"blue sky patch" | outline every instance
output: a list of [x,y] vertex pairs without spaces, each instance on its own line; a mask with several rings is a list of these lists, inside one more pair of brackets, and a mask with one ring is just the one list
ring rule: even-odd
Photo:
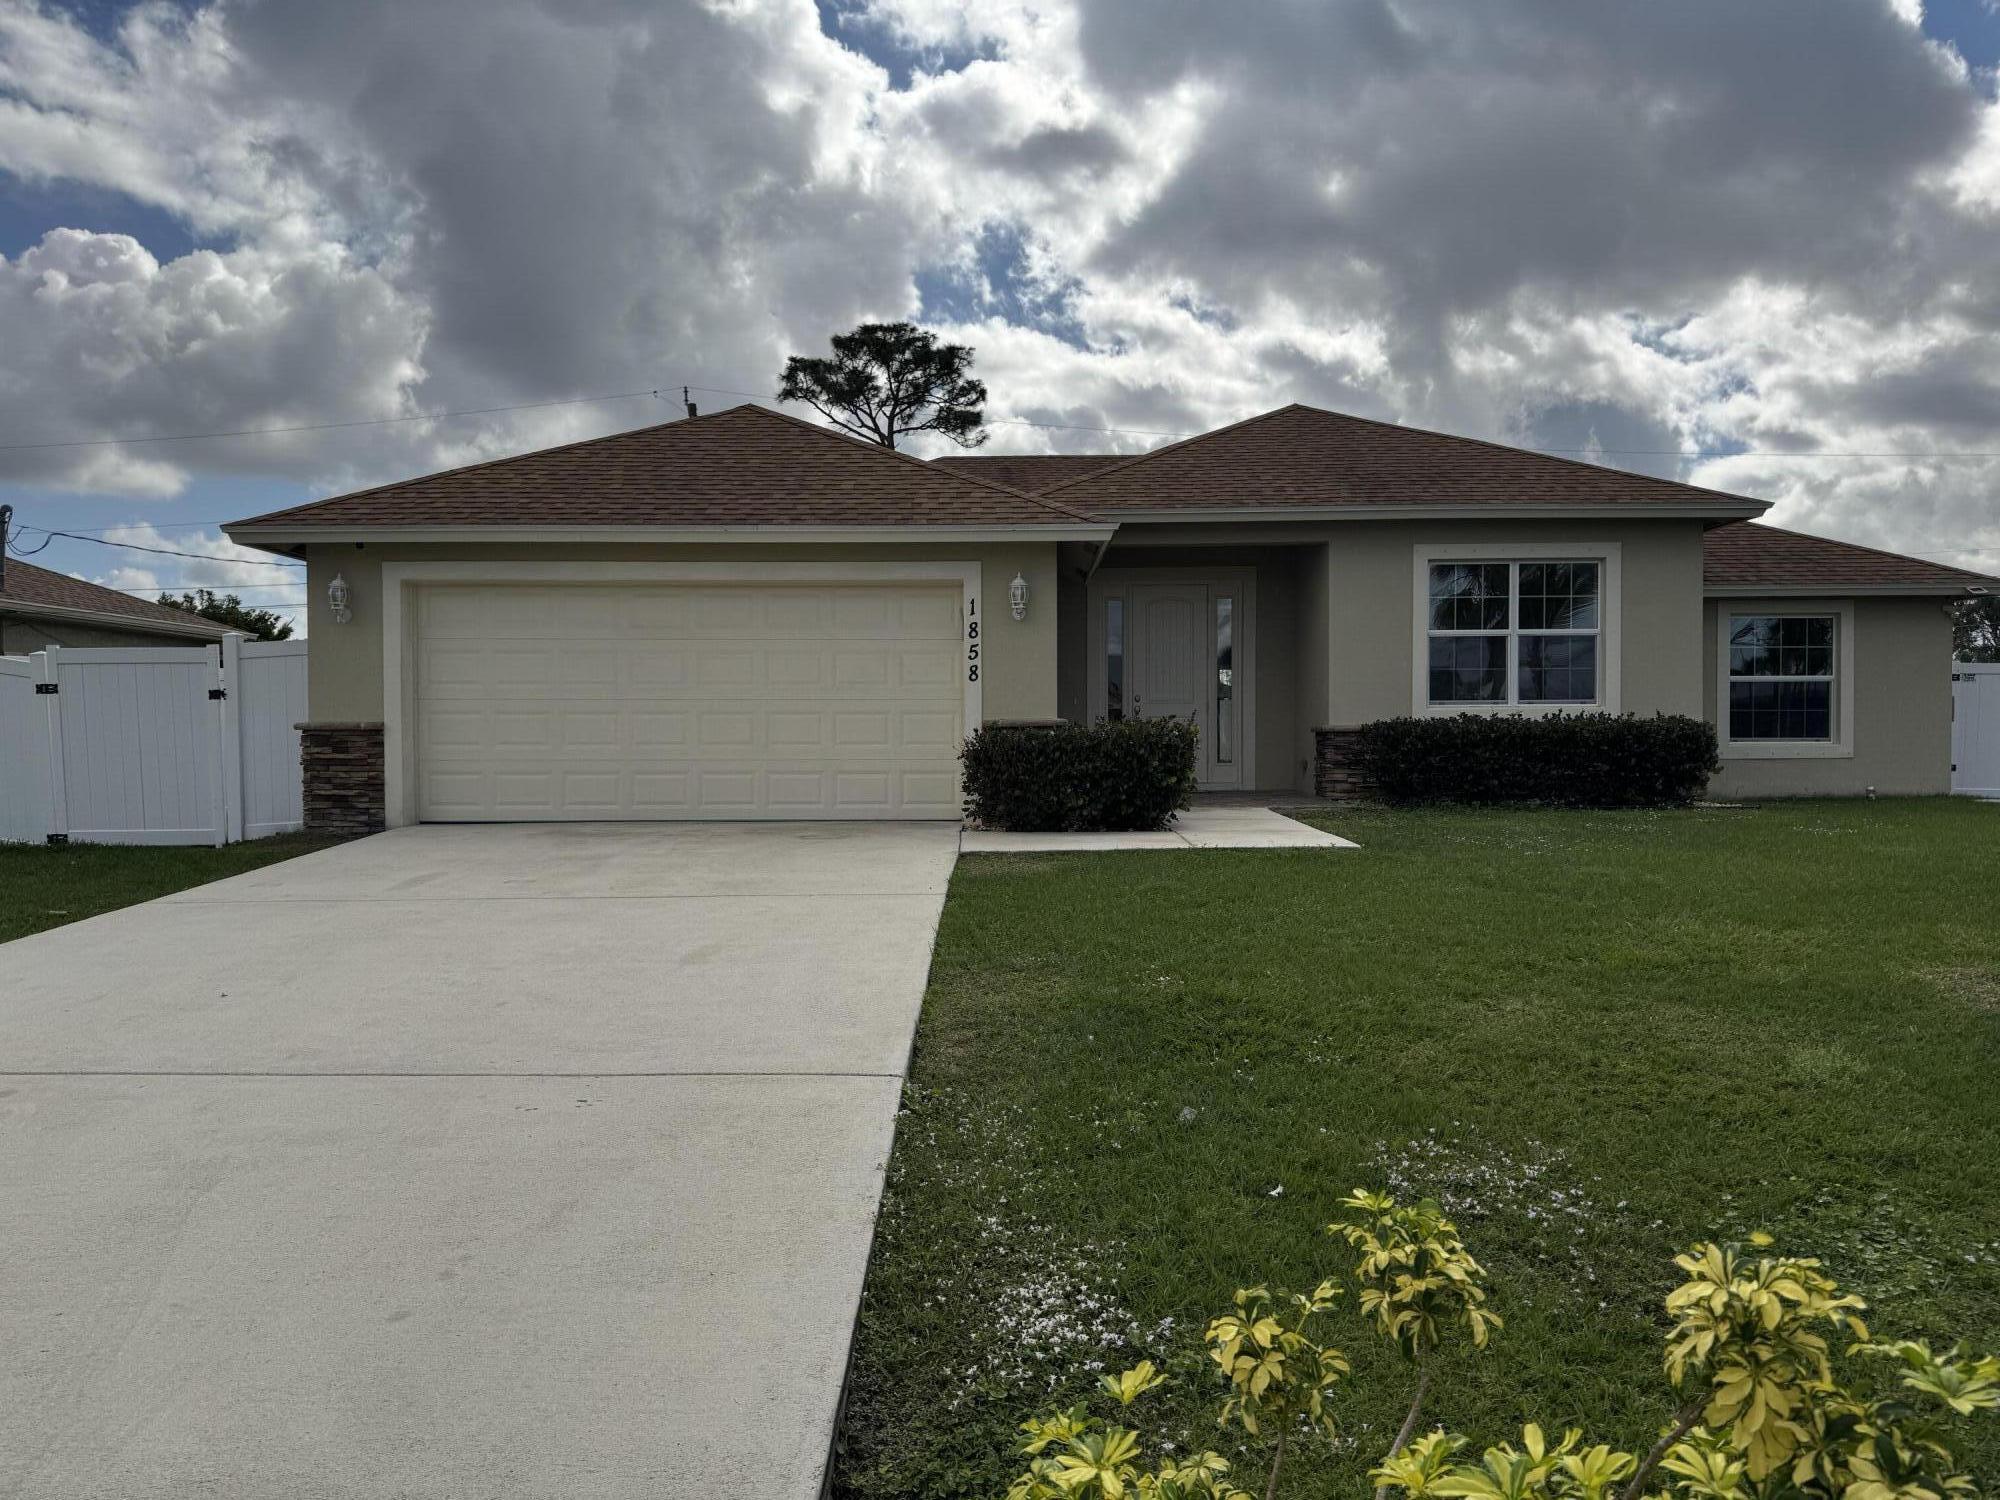
[[999,57],[998,49],[990,41],[977,46],[915,48],[889,24],[868,12],[865,0],[815,0],[822,32],[842,45],[888,71],[893,90],[910,89],[917,73],[936,74],[960,71],[975,61]]
[[918,320],[923,323],[970,323],[996,317],[1012,325],[1036,329],[1080,349],[1089,345],[1074,304],[1082,282],[1070,275],[1051,282],[1036,278],[1029,259],[1027,237],[1021,225],[996,221],[983,225],[974,241],[971,262],[945,262],[919,268],[914,278],[920,301]]
[[2000,5],[1993,0],[1925,0],[1923,26],[1926,36],[1952,44],[1969,65],[1977,69],[1990,70],[2000,66]]
[[31,183],[0,170],[0,254],[12,259],[39,242],[48,230],[59,227],[130,235],[162,262],[182,256],[197,248],[230,248],[195,236],[174,214],[116,191],[66,180]]

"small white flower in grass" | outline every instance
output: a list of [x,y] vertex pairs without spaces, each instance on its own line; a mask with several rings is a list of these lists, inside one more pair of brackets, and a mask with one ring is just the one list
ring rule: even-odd
[[1274,1198],[1281,1197],[1284,1192],[1283,1184],[1278,1184],[1268,1191],[1267,1196]]

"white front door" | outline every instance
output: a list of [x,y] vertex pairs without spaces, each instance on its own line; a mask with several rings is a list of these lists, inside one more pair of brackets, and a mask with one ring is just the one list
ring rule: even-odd
[[1129,676],[1132,714],[1136,717],[1171,717],[1195,723],[1199,734],[1198,778],[1203,786],[1225,787],[1241,785],[1238,761],[1233,748],[1237,738],[1229,634],[1233,620],[1216,618],[1218,607],[1233,612],[1233,596],[1221,596],[1205,582],[1134,584],[1129,591],[1131,628]]

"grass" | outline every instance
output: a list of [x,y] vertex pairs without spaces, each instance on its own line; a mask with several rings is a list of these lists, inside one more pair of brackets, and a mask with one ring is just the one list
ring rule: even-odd
[[[1696,1238],[1769,1228],[1876,1304],[1875,1331],[2000,1348],[2000,807],[1938,801],[1810,803],[1636,814],[1483,811],[1339,812],[1324,821],[1365,844],[1362,852],[1268,851],[969,857],[960,864],[944,914],[860,1322],[837,1487],[848,1498],[998,1496],[1017,1469],[1015,1424],[1031,1411],[1085,1396],[1097,1373],[1148,1355],[1175,1376],[1139,1413],[1146,1435],[1243,1455],[1213,1424],[1216,1384],[1202,1362],[1200,1330],[1239,1285],[1303,1285],[1349,1269],[1346,1249],[1322,1234],[1346,1191],[1361,1184],[1440,1198],[1494,1278],[1493,1304],[1509,1321],[1488,1355],[1441,1358],[1426,1415],[1485,1443],[1515,1434],[1524,1419],[1643,1449],[1672,1407],[1658,1361],[1672,1254]],[[1297,1460],[1286,1494],[1361,1493],[1409,1398],[1410,1376],[1363,1330],[1349,1299],[1334,1320],[1355,1372],[1336,1394],[1344,1442]],[[1991,1421],[1970,1452],[1989,1478],[2000,1472]]]
[[0,844],[0,943],[327,847],[332,840],[307,834],[289,834],[227,845],[223,847]]

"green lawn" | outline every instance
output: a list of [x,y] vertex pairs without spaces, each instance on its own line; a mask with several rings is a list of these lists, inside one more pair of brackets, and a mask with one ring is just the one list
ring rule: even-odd
[[[1348,1251],[1319,1232],[1355,1185],[1440,1197],[1489,1271],[1506,1328],[1487,1357],[1442,1360],[1428,1414],[1484,1443],[1531,1419],[1643,1449],[1671,1407],[1658,1356],[1672,1252],[1696,1238],[1768,1227],[1877,1304],[1876,1332],[2000,1343],[2000,807],[1943,801],[1812,803],[1666,813],[1340,812],[1324,822],[1364,843],[1362,850],[970,857],[960,863],[943,920],[861,1319],[838,1483],[845,1497],[997,1496],[1016,1470],[1013,1426],[1034,1408],[1086,1392],[1094,1369],[1149,1355],[1176,1376],[1143,1410],[1147,1434],[1235,1451],[1211,1424],[1216,1387],[1201,1360],[1200,1329],[1235,1288],[1267,1279],[1296,1287],[1348,1268]],[[1362,1329],[1349,1301],[1336,1322],[1355,1371],[1335,1400],[1350,1446],[1302,1462],[1286,1494],[1358,1494],[1408,1401],[1409,1379]],[[1989,1480],[2000,1476],[2000,1423],[1987,1422],[1972,1459]]]
[[326,847],[333,841],[317,836],[291,833],[222,847],[160,847],[83,844],[52,846],[0,843],[0,943]]

